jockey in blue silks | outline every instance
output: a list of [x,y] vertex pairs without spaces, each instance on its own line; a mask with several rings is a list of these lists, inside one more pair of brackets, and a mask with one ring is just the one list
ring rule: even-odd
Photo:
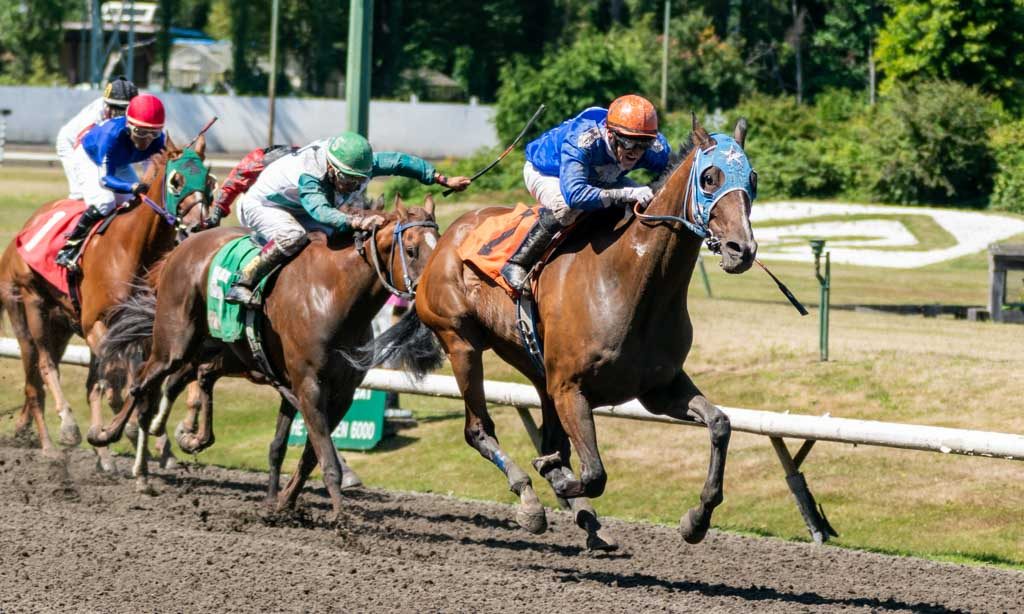
[[626,176],[631,171],[640,167],[660,175],[669,164],[670,148],[664,136],[658,132],[657,113],[652,103],[638,95],[626,95],[616,99],[607,109],[593,107],[549,130],[527,145],[524,178],[527,189],[540,205],[537,220],[501,272],[510,286],[519,292],[528,291],[528,273],[546,250],[555,234],[564,227],[573,223],[585,212],[614,206],[645,205],[654,197],[648,186],[640,186]]

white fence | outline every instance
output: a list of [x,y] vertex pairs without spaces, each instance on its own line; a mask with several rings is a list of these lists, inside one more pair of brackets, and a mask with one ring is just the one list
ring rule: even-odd
[[[377,150],[399,150],[428,158],[461,157],[499,143],[493,122],[494,107],[484,105],[383,101],[371,101],[369,112],[369,139]],[[207,134],[208,147],[214,152],[243,152],[266,145],[269,113],[267,97],[220,96],[164,92],[157,94],[166,106],[169,132],[176,143],[188,142],[213,115],[220,118]],[[0,108],[11,109],[7,129],[7,143],[53,144],[60,126],[101,94],[97,91],[48,87],[0,86]],[[275,142],[302,145],[347,129],[347,106],[345,100],[302,98],[277,98],[275,115]]]
[[[720,407],[728,415],[733,430],[766,436],[770,438],[786,471],[787,480],[815,542],[827,541],[831,528],[816,508],[799,467],[815,441],[825,441],[1017,460],[1024,460],[1024,436],[1004,433],[837,418],[827,416],[812,416],[727,407]],[[367,375],[361,387],[407,393],[462,399],[455,379],[449,376],[429,375],[419,382],[402,372],[374,368]],[[485,381],[485,397],[489,403],[517,407],[536,445],[538,436],[535,425],[526,409],[540,406],[539,398],[533,386],[505,382]],[[641,420],[667,422],[688,425],[694,424],[652,414],[635,401],[618,406],[595,408],[595,414]],[[89,348],[82,346],[69,346],[63,358],[66,364],[88,365]],[[20,358],[19,348],[15,339],[0,338],[0,356]],[[806,442],[796,455],[790,455],[782,438],[802,439]]]

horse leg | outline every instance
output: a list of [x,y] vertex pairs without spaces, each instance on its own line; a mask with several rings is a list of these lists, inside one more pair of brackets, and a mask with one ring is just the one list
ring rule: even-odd
[[[182,450],[191,454],[196,454],[210,447],[215,441],[212,422],[213,400],[213,388],[216,382],[222,374],[222,362],[218,357],[211,361],[200,364],[194,371],[197,384],[189,391],[195,395],[198,406],[198,413],[193,422],[194,430],[185,432],[183,436],[178,438],[178,443]],[[174,394],[180,392],[180,387]]]
[[[47,387],[53,395],[61,419],[60,444],[70,447],[77,446],[81,441],[81,435],[66,397],[61,387],[59,371],[57,364],[61,354],[54,355],[53,350],[58,349],[62,352],[70,336],[65,327],[47,317],[39,306],[26,304],[24,313],[26,326],[36,350],[37,363],[36,367]],[[55,452],[43,419],[43,407],[40,405],[39,411],[34,413],[44,454],[52,456]],[[67,336],[61,343],[60,336]]]
[[541,534],[547,530],[547,522],[545,512],[533,488],[529,476],[502,450],[496,437],[494,424],[488,412],[484,394],[482,357],[481,351],[465,340],[452,334],[446,334],[441,338],[448,351],[450,361],[465,404],[466,419],[464,433],[467,443],[504,473],[509,483],[510,490],[520,497],[520,505],[516,514],[516,522],[530,533]]
[[281,468],[287,451],[287,441],[297,409],[282,397],[277,418],[275,434],[268,451],[269,479],[266,501],[267,505],[272,505],[277,499],[279,493]]
[[651,413],[667,415],[679,419],[704,424],[709,430],[711,452],[708,473],[700,498],[700,505],[687,511],[680,519],[680,531],[685,541],[692,544],[702,541],[709,527],[712,512],[723,500],[724,469],[731,432],[731,426],[728,418],[721,410],[706,399],[688,376],[681,370],[668,386],[651,391],[639,399]]
[[25,398],[23,406],[15,425],[15,438],[30,442],[29,425],[33,419],[36,424],[40,445],[44,454],[48,456],[53,456],[53,445],[46,426],[43,414],[46,397],[46,389],[39,368],[39,354],[35,344],[30,338],[19,336],[18,338],[25,377],[24,394]]
[[[319,462],[323,476],[323,480],[331,499],[335,519],[340,518],[343,508],[341,489],[342,470],[337,452],[331,439],[330,416],[324,402],[330,395],[324,395],[315,373],[305,377],[292,379],[301,382],[297,395],[301,404],[299,408],[304,420],[308,435],[307,448],[304,452],[302,461],[306,461],[306,451],[311,447]],[[286,494],[297,497],[297,490],[289,491],[295,482],[298,486],[306,478],[299,472],[311,470],[308,463],[300,462],[300,469],[289,484]]]
[[[558,418],[554,403],[541,386],[537,386],[542,405],[541,450],[542,456],[534,460],[534,467],[549,483],[556,494],[570,483],[579,481],[574,474],[570,463],[571,451],[569,440]],[[584,497],[572,497],[567,500],[572,511],[575,524],[587,533],[586,546],[588,550],[612,551],[618,549],[618,544],[602,527],[597,514],[588,498]]]
[[566,479],[559,484],[554,484],[557,494],[567,499],[582,497],[594,498],[602,494],[606,485],[607,477],[597,446],[596,431],[592,410],[589,403],[578,388],[569,384],[557,389],[551,396],[557,411],[561,424],[579,457],[581,466],[579,479]]
[[[94,353],[90,363],[86,384],[90,412],[90,429],[102,423],[102,409],[103,399],[108,390],[107,383],[100,375],[100,366]],[[108,446],[93,446],[93,450],[97,457],[96,466],[97,471],[112,475],[116,474],[116,462]],[[111,397],[111,406],[114,407],[116,394],[113,390],[109,390]],[[123,406],[123,399],[117,407]]]

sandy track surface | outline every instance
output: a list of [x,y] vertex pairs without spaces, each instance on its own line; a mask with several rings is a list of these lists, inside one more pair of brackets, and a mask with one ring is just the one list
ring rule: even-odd
[[266,475],[193,465],[172,473],[154,469],[159,496],[136,494],[131,480],[97,475],[91,451],[73,450],[62,460],[43,459],[37,451],[0,445],[0,612],[90,611],[101,612],[454,611],[494,612],[793,611],[1018,611],[1024,602],[1024,574],[990,568],[968,567],[711,532],[703,544],[687,546],[673,528],[637,523],[607,522],[623,548],[614,553],[592,554],[582,549],[583,537],[566,513],[549,512],[550,528],[543,536],[528,535],[514,524],[512,507],[427,495],[364,489],[349,496],[349,514],[339,522],[328,521],[329,506],[323,490],[306,488],[299,512],[285,517],[266,512],[261,504]]

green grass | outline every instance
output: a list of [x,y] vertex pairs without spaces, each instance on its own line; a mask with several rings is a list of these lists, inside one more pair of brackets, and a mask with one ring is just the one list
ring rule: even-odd
[[[767,277],[755,270],[740,276],[726,276],[708,261],[715,299],[705,298],[696,278],[690,304],[696,333],[687,371],[712,401],[723,405],[841,417],[1024,433],[1024,412],[1020,412],[1020,356],[1024,329],[1012,326],[837,311],[832,314],[832,362],[817,361],[817,317],[798,318]],[[961,563],[996,565],[1024,569],[1024,489],[1020,488],[1024,467],[1017,462],[818,442],[802,468],[812,491],[841,536],[833,542],[840,546]],[[705,430],[599,417],[598,438],[610,478],[606,493],[594,503],[602,515],[672,524],[697,501],[707,468],[709,442]],[[415,411],[420,424],[368,453],[345,453],[370,486],[439,493],[480,500],[514,501],[500,472],[464,443],[461,401],[404,395],[402,405]],[[809,538],[770,445],[762,436],[734,433],[724,483],[726,499],[713,518],[716,528],[804,541]],[[834,302],[985,303],[988,263],[980,253],[941,265],[906,271],[834,266]],[[275,392],[237,380],[224,380],[215,394],[217,444],[197,457],[200,462],[264,471],[278,403]],[[535,454],[514,410],[494,408],[495,427],[507,452],[524,468]],[[0,362],[0,434],[9,433],[21,398],[21,367],[13,360]],[[817,294],[811,265],[775,262],[770,266],[809,303]],[[83,368],[64,367],[65,388],[84,428],[87,420]],[[19,193],[1,196],[23,219],[31,208],[29,200],[63,189],[57,181],[35,189],[27,180]],[[485,366],[488,379],[524,382],[524,378],[490,354]],[[450,218],[473,205],[443,203],[441,213]],[[529,470],[546,505],[555,505],[549,489]],[[18,221],[13,213],[0,222],[0,230],[11,234]],[[292,448],[285,468],[291,470],[298,455]],[[170,421],[173,426],[184,411],[179,403]],[[2,169],[0,179],[7,188],[10,169]],[[56,424],[51,405],[48,418]]]

